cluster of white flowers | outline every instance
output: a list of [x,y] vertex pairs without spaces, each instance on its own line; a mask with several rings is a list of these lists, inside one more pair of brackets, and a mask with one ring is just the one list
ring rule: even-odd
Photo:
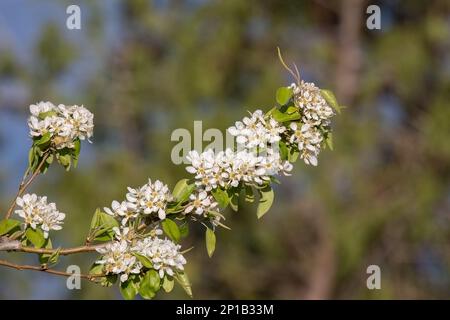
[[91,138],[93,134],[94,122],[93,124],[94,115],[88,110],[82,106],[72,105],[74,106],[66,106],[62,104],[56,106],[49,102],[40,102],[30,106],[30,111],[31,115],[28,122],[31,137],[39,137],[49,133],[54,146],[58,149],[74,147],[74,141],[77,139],[83,140]]
[[334,113],[333,109],[328,104],[321,94],[320,90],[314,83],[310,83],[303,81],[299,85],[292,83],[290,87],[293,91],[294,97],[294,104],[301,110],[302,116],[302,122],[317,126],[321,125],[326,126],[330,125],[330,120]]
[[159,274],[162,279],[166,275],[173,276],[175,271],[183,271],[186,260],[180,252],[181,246],[167,239],[162,239],[155,237],[163,232],[159,229],[152,230],[151,235],[143,239],[138,239],[133,236],[128,227],[120,229],[114,228],[117,240],[107,244],[108,245],[96,249],[102,256],[100,260],[96,261],[97,264],[104,265],[104,272],[107,274],[115,274],[120,275],[120,281],[124,282],[128,280],[130,274],[140,274],[143,267],[142,263],[136,258],[135,254],[145,257],[151,262],[153,267]]
[[320,151],[321,143],[323,139],[321,134],[319,130],[315,127],[307,123],[301,124],[301,126],[294,122],[290,124],[290,129],[292,130],[292,134],[290,137],[290,143],[296,143],[300,152],[300,158],[302,158],[306,164],[310,164],[316,167],[318,162],[317,157]]
[[296,107],[298,107],[301,115],[301,122],[294,122],[290,123],[287,133],[289,143],[297,145],[300,154],[300,158],[307,164],[315,166],[318,164],[317,158],[320,152],[323,139],[323,131],[329,130],[330,120],[335,113],[323,97],[319,88],[312,83],[301,81],[299,85],[292,83],[290,86],[293,92],[293,100]]
[[26,194],[22,197],[16,198],[16,203],[21,209],[16,210],[15,213],[24,219],[25,224],[35,230],[39,226],[42,230],[45,238],[48,238],[49,230],[61,230],[65,214],[58,211],[56,207],[55,203],[47,203],[47,197],[41,197],[34,194]]
[[272,149],[268,149],[266,156],[257,156],[252,152],[245,150],[234,152],[229,148],[216,154],[210,149],[208,150],[200,154],[196,151],[190,151],[187,158],[191,165],[186,168],[188,172],[195,175],[196,185],[207,191],[211,191],[219,186],[227,188],[228,186],[237,187],[240,182],[262,184],[266,181],[270,180],[271,176],[282,173],[288,176],[293,166],[287,161],[282,161],[278,152],[274,152]]
[[181,246],[176,244],[168,239],[163,239],[155,237],[148,237],[138,241],[132,250],[148,258],[151,262],[154,269],[158,271],[161,278],[166,274],[170,276],[174,276],[174,271],[183,271],[187,261],[180,252]]
[[267,119],[264,118],[264,114],[261,110],[257,110],[253,113],[250,113],[250,117],[244,117],[242,121],[235,122],[235,126],[228,128],[228,132],[232,135],[237,137],[236,142],[241,145],[245,145],[245,149],[252,149],[256,147],[265,148],[275,143],[277,143],[281,140],[280,134],[285,131],[285,127],[281,126],[276,120],[271,117]]
[[121,221],[122,225],[126,225],[128,221],[135,219],[140,216],[143,215],[147,216],[154,213],[156,214],[160,220],[164,220],[166,216],[166,209],[167,203],[173,200],[173,197],[167,186],[157,179],[153,184],[149,178],[149,182],[143,186],[138,188],[127,187],[129,192],[125,195],[127,200],[122,202],[114,201],[112,202],[111,209],[106,207],[104,209],[106,213]]
[[199,190],[194,193],[190,195],[190,203],[186,207],[184,211],[187,214],[192,212],[198,215],[206,215],[210,211],[214,210],[218,204],[214,199],[212,195],[208,194],[205,190]]
[[100,260],[96,261],[97,265],[98,264],[104,265],[104,270],[105,274],[115,274],[120,275],[120,281],[124,282],[128,279],[130,274],[139,274],[143,266],[134,255],[133,255],[128,242],[124,240],[108,243],[105,247],[97,248],[96,251],[103,255]]

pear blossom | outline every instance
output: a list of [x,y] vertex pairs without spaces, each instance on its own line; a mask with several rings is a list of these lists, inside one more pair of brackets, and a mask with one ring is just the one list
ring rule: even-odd
[[83,106],[66,106],[62,104],[56,106],[49,102],[38,102],[40,103],[30,105],[30,111],[31,115],[28,120],[28,124],[31,137],[39,137],[49,133],[53,144],[57,149],[68,148],[74,148],[74,141],[77,139],[89,141],[93,134],[94,122],[93,124],[94,115]]
[[317,167],[317,157],[320,151],[320,146],[323,138],[318,129],[310,124],[306,123],[299,126],[299,124],[293,122],[290,124],[290,128],[293,132],[289,139],[290,142],[296,144],[300,152],[300,158],[303,159],[306,164],[310,164]]
[[253,113],[250,113],[250,117],[244,117],[242,121],[235,122],[235,126],[228,128],[228,132],[232,135],[237,137],[236,142],[240,145],[244,145],[248,149],[252,149],[256,147],[264,148],[281,140],[280,134],[282,134],[286,129],[270,116],[265,120],[262,110],[257,110]]
[[215,209],[217,207],[218,203],[214,201],[213,196],[208,194],[205,190],[200,190],[195,193],[190,195],[189,202],[184,211],[186,213],[190,213],[193,211],[195,214],[200,215],[206,214],[210,211]]
[[111,209],[107,207],[104,207],[104,211],[108,214],[120,220],[121,220],[122,225],[125,225],[128,221],[136,218],[139,216],[139,212],[136,211],[136,205],[132,203],[125,201],[119,202],[115,200],[114,200],[111,205]]
[[143,266],[132,253],[131,249],[127,241],[122,240],[109,243],[104,247],[97,248],[96,251],[103,255],[102,256],[101,259],[96,261],[96,264],[104,265],[104,272],[107,274],[120,274],[120,281],[124,282],[128,280],[130,274],[139,274]]
[[138,241],[132,250],[148,258],[152,263],[154,269],[158,271],[160,278],[163,278],[165,274],[172,276],[174,275],[176,271],[183,271],[186,260],[180,252],[181,246],[176,244],[170,240],[166,239],[148,237]]
[[313,125],[317,125],[328,126],[330,123],[330,118],[334,115],[334,111],[328,104],[321,94],[320,89],[312,83],[301,81],[300,85],[294,84],[294,83],[289,86],[293,89],[294,99],[294,103],[301,111],[303,115],[302,121],[306,123],[312,123]]
[[14,211],[19,216],[24,219],[25,225],[30,227],[35,230],[39,227],[43,232],[45,238],[48,238],[50,230],[61,230],[65,214],[58,211],[56,207],[55,203],[47,203],[47,197],[42,197],[35,194],[25,194],[25,195],[16,199],[16,204],[22,208]]

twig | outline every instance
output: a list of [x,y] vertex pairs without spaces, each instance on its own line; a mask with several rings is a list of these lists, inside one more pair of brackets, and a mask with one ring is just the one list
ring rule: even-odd
[[[51,269],[43,268],[38,266],[26,265],[21,265],[9,262],[10,261],[0,260],[0,265],[3,266],[13,268],[17,270],[28,270],[44,272],[52,274],[61,276],[68,277],[76,275],[75,273],[70,273]],[[103,277],[106,276],[102,274],[100,275],[95,275],[77,274],[82,278],[91,281],[95,282],[95,278]]]
[[6,214],[5,219],[9,219],[16,205],[16,201],[18,197],[19,197],[25,192],[28,187],[34,180],[39,174],[41,169],[49,155],[49,153],[45,153],[41,161],[36,169],[33,174],[25,184],[23,179],[22,182],[19,187],[19,189],[8,210]]

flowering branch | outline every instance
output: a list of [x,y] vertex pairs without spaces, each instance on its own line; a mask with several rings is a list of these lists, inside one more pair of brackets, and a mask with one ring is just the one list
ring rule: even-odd
[[[88,273],[80,277],[92,281],[94,276],[102,286],[110,286],[118,282],[122,297],[132,299],[138,294],[146,299],[151,299],[162,289],[167,292],[171,291],[176,280],[188,295],[192,296],[191,284],[183,268],[187,262],[179,243],[188,233],[191,221],[205,226],[205,242],[208,255],[212,256],[215,250],[217,228],[225,227],[223,211],[227,208],[238,211],[240,201],[257,202],[256,214],[259,219],[268,212],[274,200],[273,184],[278,183],[277,176],[289,176],[297,159],[301,159],[306,165],[318,166],[318,154],[325,148],[333,149],[331,126],[331,118],[340,111],[340,107],[332,93],[300,79],[298,68],[294,65],[295,73],[279,56],[283,66],[294,76],[296,83],[277,89],[276,96],[277,105],[267,112],[256,110],[227,130],[236,139],[237,147],[218,152],[209,149],[204,152],[190,151],[187,157],[190,163],[185,170],[193,176],[179,181],[171,191],[162,181],[150,181],[136,188],[128,187],[123,201],[112,201],[111,206],[96,210],[92,218],[85,246],[54,249],[50,237],[50,232],[61,230],[66,215],[58,210],[55,203],[49,203],[47,197],[23,193],[39,173],[45,173],[54,160],[68,170],[77,164],[82,140],[88,140],[93,134],[93,114],[82,106],[56,106],[49,102],[43,102],[30,106],[31,115],[28,122],[33,143],[29,155],[29,165],[16,197],[9,209],[4,220],[0,221],[0,251],[11,251],[38,254],[41,266],[19,265],[0,259],[0,265],[21,270],[42,271],[67,277],[73,274],[49,269],[63,255],[93,252],[98,252],[99,256],[93,263]],[[13,211],[23,220],[11,219]]]

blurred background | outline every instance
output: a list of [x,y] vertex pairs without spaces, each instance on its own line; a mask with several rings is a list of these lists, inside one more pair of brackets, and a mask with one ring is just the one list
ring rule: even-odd
[[[56,202],[61,211],[68,213],[63,231],[54,233],[55,242],[62,246],[74,246],[84,242],[90,218],[96,208],[110,205],[112,199],[123,199],[127,186],[143,185],[150,178],[163,180],[172,187],[177,180],[188,176],[183,165],[175,166],[170,159],[171,150],[176,143],[170,141],[171,132],[178,127],[193,130],[193,120],[203,120],[203,129],[216,128],[223,130],[245,115],[247,110],[268,109],[275,105],[275,89],[293,81],[277,60],[276,47],[281,46],[286,61],[297,63],[304,79],[335,92],[340,103],[349,107],[334,122],[334,153],[327,150],[321,153],[318,167],[309,167],[298,161],[292,178],[282,178],[272,210],[258,222],[253,206],[245,205],[239,213],[227,212],[227,223],[233,231],[220,230],[215,256],[209,260],[204,247],[202,228],[193,228],[183,247],[196,247],[186,255],[195,299],[309,299],[450,298],[450,2],[445,0],[427,1],[366,1],[362,0],[322,1],[283,0],[253,1],[160,0],[102,1],[2,0],[0,4],[0,212],[4,212],[14,195],[26,165],[29,145],[27,122],[29,104],[43,100],[67,104],[82,104],[95,113],[95,136],[93,145],[83,144],[79,168],[68,173],[56,165],[30,189]],[[119,299],[119,291],[82,282],[82,290],[67,291],[65,279],[30,271],[17,271],[0,267],[0,299]],[[66,29],[66,6],[75,3],[81,7],[82,30]],[[63,269],[70,264],[78,264],[85,271],[97,255],[73,255],[62,259],[56,268]],[[381,7],[381,30],[368,30],[366,8],[371,3]],[[368,290],[366,268],[373,263],[381,268],[381,290]],[[36,256],[0,253],[0,258],[36,265]],[[159,294],[158,299],[187,298],[180,288],[169,294]]]

